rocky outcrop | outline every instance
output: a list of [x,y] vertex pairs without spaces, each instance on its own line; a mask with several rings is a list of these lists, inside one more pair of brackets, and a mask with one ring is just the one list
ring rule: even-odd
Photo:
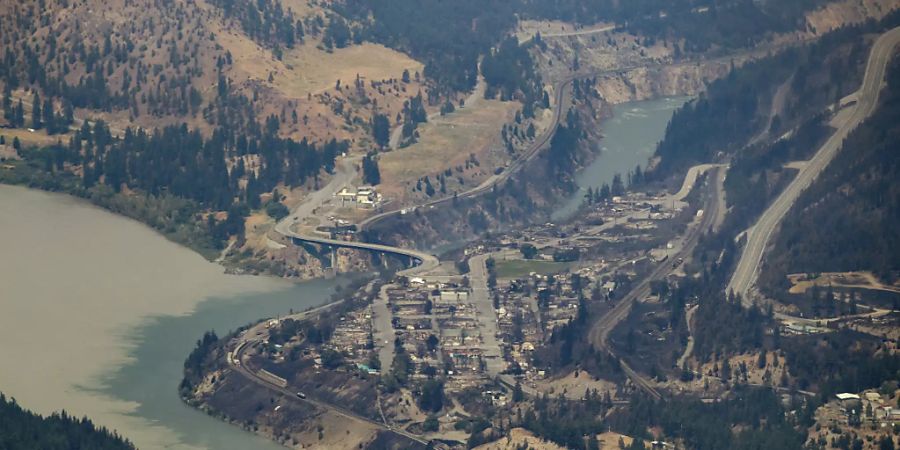
[[596,88],[602,97],[607,101],[614,104],[671,96],[694,96],[703,91],[708,83],[727,74],[731,66],[731,62],[718,61],[709,63],[672,65],[647,68],[639,68],[620,73],[603,75],[597,78]]

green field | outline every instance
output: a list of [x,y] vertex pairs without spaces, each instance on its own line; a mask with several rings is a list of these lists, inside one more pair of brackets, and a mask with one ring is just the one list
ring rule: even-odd
[[576,262],[558,262],[538,260],[496,260],[496,273],[498,278],[519,278],[527,276],[532,272],[540,274],[552,274],[561,272],[574,266]]

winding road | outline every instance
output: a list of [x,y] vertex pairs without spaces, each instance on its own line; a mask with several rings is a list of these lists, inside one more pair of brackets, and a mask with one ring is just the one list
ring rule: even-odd
[[900,26],[881,35],[871,49],[862,85],[855,94],[858,100],[856,104],[848,107],[855,108],[850,118],[839,127],[800,171],[795,178],[761,216],[757,222],[747,233],[747,241],[736,269],[726,289],[742,296],[742,302],[747,306],[754,304],[754,290],[763,256],[771,238],[780,223],[801,194],[818,176],[834,158],[848,134],[875,111],[882,86],[887,65],[891,60],[894,50],[900,43]]
[[357,241],[347,241],[328,238],[315,235],[297,233],[293,228],[294,224],[301,223],[305,218],[314,216],[316,211],[325,201],[350,184],[356,173],[355,164],[358,158],[346,158],[338,165],[334,176],[327,185],[308,195],[304,201],[287,216],[278,222],[274,228],[277,233],[289,238],[295,243],[302,242],[333,247],[351,248],[404,257],[408,258],[418,263],[407,269],[398,272],[398,274],[407,276],[432,270],[439,265],[439,261],[434,255],[416,250]]
[[[539,135],[525,151],[506,168],[501,173],[493,175],[474,188],[464,191],[452,196],[436,199],[415,207],[414,209],[429,208],[452,202],[456,199],[472,198],[491,191],[493,187],[505,181],[537,156],[548,144],[558,128],[559,124],[563,117],[563,111],[568,110],[566,106],[570,100],[571,83],[579,77],[572,76],[555,85],[555,99],[552,124],[549,128]],[[377,223],[394,216],[403,214],[407,210],[395,209],[397,210],[386,211],[372,216],[359,223],[359,229],[366,230],[371,228]]]

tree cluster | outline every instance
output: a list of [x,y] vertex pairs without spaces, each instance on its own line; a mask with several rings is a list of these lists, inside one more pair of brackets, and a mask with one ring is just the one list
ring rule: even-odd
[[135,446],[117,434],[95,424],[87,418],[75,418],[64,411],[44,417],[24,409],[13,400],[0,393],[0,448],[11,450],[54,449],[89,449],[96,450],[119,449],[133,450]]

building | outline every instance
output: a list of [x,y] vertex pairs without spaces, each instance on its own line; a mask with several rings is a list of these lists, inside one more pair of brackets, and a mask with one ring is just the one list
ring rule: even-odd
[[370,186],[363,186],[356,189],[348,188],[346,187],[334,195],[340,200],[342,205],[348,203],[352,203],[361,208],[374,208],[381,202],[382,198],[380,194],[376,192],[374,188]]

